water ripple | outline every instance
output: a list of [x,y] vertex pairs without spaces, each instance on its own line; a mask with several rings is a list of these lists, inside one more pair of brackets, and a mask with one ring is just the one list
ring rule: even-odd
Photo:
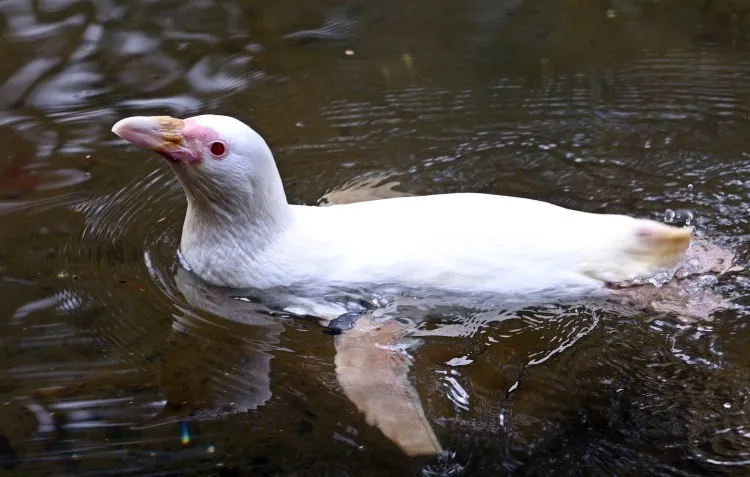
[[[184,208],[183,193],[167,168],[111,136],[111,123],[130,114],[229,113],[253,122],[273,146],[293,203],[335,202],[390,194],[395,183],[403,194],[467,191],[521,195],[594,212],[619,212],[661,219],[671,210],[747,259],[748,213],[747,95],[750,88],[742,15],[722,17],[722,6],[638,6],[624,0],[586,7],[570,1],[538,8],[520,1],[422,6],[405,2],[369,4],[354,12],[336,7],[229,1],[8,0],[0,2],[3,60],[0,66],[0,142],[7,146],[0,163],[0,270],[5,317],[0,347],[7,378],[0,384],[0,461],[29,475],[188,471],[229,472],[346,474],[357,471],[405,476],[408,465],[349,406],[336,383],[330,342],[315,323],[276,317],[264,306],[223,295],[178,272],[175,255]],[[746,353],[749,280],[739,272],[711,285],[737,305],[708,322],[686,324],[656,313],[625,314],[592,304],[500,308],[488,311],[430,306],[404,308],[399,319],[416,324],[411,376],[446,451],[434,462],[413,471],[427,475],[544,474],[572,472],[702,475],[750,468]],[[713,41],[694,41],[696,27]]]

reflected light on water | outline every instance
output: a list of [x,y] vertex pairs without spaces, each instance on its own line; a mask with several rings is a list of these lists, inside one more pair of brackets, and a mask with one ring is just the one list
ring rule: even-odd
[[[183,473],[354,475],[745,475],[750,467],[748,279],[745,269],[695,279],[669,296],[647,295],[643,309],[610,303],[497,304],[486,308],[408,301],[389,308],[380,322],[399,331],[374,357],[398,356],[429,425],[443,449],[436,457],[409,458],[346,397],[335,362],[353,334],[330,334],[314,320],[275,309],[283,296],[226,295],[205,287],[179,269],[176,254],[185,206],[181,187],[161,161],[123,143],[109,131],[115,121],[130,115],[167,114],[181,117],[210,112],[234,115],[257,127],[274,150],[290,203],[324,205],[402,195],[454,192],[481,192],[529,197],[592,212],[621,213],[692,225],[747,264],[749,162],[747,148],[749,82],[748,15],[737,2],[634,1],[594,2],[528,0],[346,3],[76,0],[0,1],[0,252],[0,350],[5,378],[0,381],[0,466],[27,475],[118,475]],[[348,289],[335,305],[367,311],[387,303]],[[721,300],[700,302],[712,311],[706,319],[683,320],[685,303],[707,291]]]

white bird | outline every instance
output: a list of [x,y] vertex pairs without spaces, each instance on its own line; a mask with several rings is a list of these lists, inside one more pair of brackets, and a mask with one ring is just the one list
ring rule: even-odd
[[462,193],[396,198],[326,207],[289,205],[271,150],[260,135],[235,117],[204,115],[181,120],[166,116],[125,118],[113,126],[113,132],[131,143],[154,151],[167,158],[187,194],[187,207],[180,248],[183,259],[193,272],[210,284],[233,288],[264,288],[295,285],[363,285],[473,293],[528,296],[541,293],[564,295],[588,294],[605,289],[607,285],[647,277],[677,265],[690,243],[692,228],[677,228],[653,221],[620,215],[596,214],[572,210],[535,200],[487,194]]
[[[180,246],[182,259],[195,275],[211,285],[233,288],[259,288],[310,285],[309,291],[337,285],[409,290],[439,290],[472,296],[478,293],[504,297],[571,296],[607,290],[607,285],[650,276],[677,265],[690,243],[692,230],[624,216],[584,213],[533,200],[482,194],[454,194],[393,198],[323,207],[289,205],[272,153],[261,136],[238,120],[227,116],[205,115],[182,120],[169,117],[132,117],[120,120],[112,131],[129,142],[164,155],[184,188],[188,204]],[[433,455],[442,448],[425,415],[417,393],[407,380],[409,360],[390,348],[402,329],[396,322],[375,322],[366,314],[350,331],[336,337],[336,373],[343,390],[371,424],[375,425],[408,455]],[[306,308],[325,321],[344,311],[333,305],[313,303]],[[184,278],[181,289],[191,302],[201,305],[203,292],[194,292]]]

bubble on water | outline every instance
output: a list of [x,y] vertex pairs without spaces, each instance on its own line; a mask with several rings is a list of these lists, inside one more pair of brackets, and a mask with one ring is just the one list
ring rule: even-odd
[[671,209],[667,209],[664,213],[664,219],[665,223],[677,225],[688,226],[692,225],[695,220],[695,215],[691,210],[685,209],[679,209],[675,210]]
[[675,220],[676,214],[672,209],[667,209],[664,215],[664,219],[666,223],[671,223]]
[[681,218],[683,218],[683,223],[686,225],[692,225],[693,221],[695,218],[692,211],[688,210],[681,210],[679,216]]
[[684,225],[688,226],[692,224],[694,219],[694,215],[692,211],[686,210],[684,211]]

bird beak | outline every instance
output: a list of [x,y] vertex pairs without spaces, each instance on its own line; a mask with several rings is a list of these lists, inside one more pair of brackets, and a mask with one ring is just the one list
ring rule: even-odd
[[185,121],[167,116],[135,116],[120,120],[112,127],[112,132],[136,146],[156,152],[175,162],[193,162],[194,155],[186,144],[183,132],[185,125]]

